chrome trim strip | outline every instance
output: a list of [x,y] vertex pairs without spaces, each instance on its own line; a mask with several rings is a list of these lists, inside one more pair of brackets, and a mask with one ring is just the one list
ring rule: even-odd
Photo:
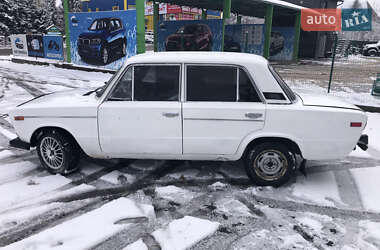
[[211,121],[240,121],[257,122],[264,122],[264,120],[260,120],[246,119],[230,119],[214,118],[184,118],[184,120],[194,120]]
[[96,116],[23,116],[26,118],[83,118],[94,119],[98,117]]

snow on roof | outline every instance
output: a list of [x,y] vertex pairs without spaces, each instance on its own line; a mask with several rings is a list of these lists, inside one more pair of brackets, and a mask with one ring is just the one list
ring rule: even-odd
[[273,5],[282,7],[287,8],[298,10],[300,10],[304,8],[304,7],[294,4],[285,1],[279,0],[255,0],[253,1],[260,2],[271,4]]

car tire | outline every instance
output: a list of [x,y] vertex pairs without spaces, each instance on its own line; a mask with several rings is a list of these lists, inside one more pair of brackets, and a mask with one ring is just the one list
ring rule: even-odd
[[286,146],[280,143],[272,143],[266,142],[253,146],[255,147],[250,148],[246,155],[245,162],[245,169],[247,174],[254,183],[259,186],[272,186],[277,187],[282,185],[286,183],[293,176],[295,169],[295,160],[294,156]]
[[107,46],[103,46],[101,50],[101,61],[103,65],[107,65],[109,61],[110,57],[109,51]]
[[127,54],[127,44],[126,40],[123,40],[122,42],[121,51],[122,49],[121,53],[124,58]]
[[373,50],[369,50],[368,53],[369,56],[377,56],[378,52],[376,50],[372,49]]
[[80,159],[80,149],[77,143],[71,138],[56,130],[51,130],[42,134],[42,136],[38,140],[37,147],[37,151],[39,159],[43,167],[49,172],[53,174],[60,174],[64,175],[75,171],[78,167],[78,163]]

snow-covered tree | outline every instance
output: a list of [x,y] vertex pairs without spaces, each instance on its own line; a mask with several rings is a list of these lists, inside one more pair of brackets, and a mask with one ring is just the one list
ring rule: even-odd
[[82,10],[82,4],[80,0],[69,0],[69,11],[72,12],[81,12]]

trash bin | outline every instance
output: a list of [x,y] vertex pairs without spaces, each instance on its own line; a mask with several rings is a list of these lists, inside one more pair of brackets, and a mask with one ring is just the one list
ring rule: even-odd
[[374,82],[371,94],[375,96],[380,96],[380,73],[377,74],[377,78]]

